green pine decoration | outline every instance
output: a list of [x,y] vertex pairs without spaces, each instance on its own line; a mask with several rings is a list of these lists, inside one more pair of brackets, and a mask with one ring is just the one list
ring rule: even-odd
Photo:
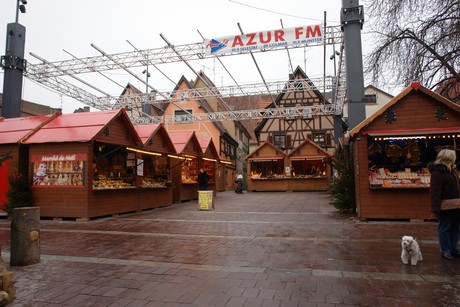
[[332,162],[337,171],[337,176],[333,178],[329,188],[329,192],[331,196],[330,204],[332,205],[342,213],[355,213],[356,209],[355,192],[353,157],[350,150],[350,145],[345,145],[339,144],[332,158]]
[[28,178],[19,173],[15,175],[9,176],[9,189],[7,195],[8,200],[3,206],[3,208],[10,216],[13,212],[13,208],[26,207],[30,207],[34,205],[34,201],[31,188],[29,184]]

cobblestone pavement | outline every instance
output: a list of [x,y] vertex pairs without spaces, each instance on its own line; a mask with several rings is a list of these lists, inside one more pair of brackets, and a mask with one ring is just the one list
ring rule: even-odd
[[[383,221],[363,222],[351,217],[338,214],[328,203],[329,197],[326,192],[256,192],[240,195],[233,192],[220,192],[215,198],[215,211],[199,211],[196,200],[153,210],[84,222],[41,220],[41,263],[23,267],[7,267],[13,273],[17,294],[12,306],[361,306],[460,306],[460,261],[447,261],[440,257],[436,236],[436,222]],[[425,259],[415,266],[401,264],[400,238],[407,234],[417,237]],[[10,222],[4,218],[0,220],[0,239],[3,259],[9,264],[10,236]]]

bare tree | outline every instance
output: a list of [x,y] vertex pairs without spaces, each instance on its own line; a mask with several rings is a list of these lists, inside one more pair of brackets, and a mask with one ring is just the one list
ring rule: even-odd
[[371,29],[372,36],[376,43],[372,51],[367,58],[365,72],[372,80],[374,84],[390,87],[395,86],[406,86],[415,81],[419,81],[425,86],[456,102],[460,101],[460,1],[456,0],[375,0],[367,2],[367,11],[369,18],[367,24]]

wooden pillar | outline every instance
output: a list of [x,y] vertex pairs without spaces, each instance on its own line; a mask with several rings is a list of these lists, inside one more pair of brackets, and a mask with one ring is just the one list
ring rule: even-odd
[[15,266],[22,266],[34,264],[40,262],[40,246],[39,242],[40,232],[40,214],[39,207],[24,207],[13,209],[13,213],[11,219],[11,242],[10,265]]

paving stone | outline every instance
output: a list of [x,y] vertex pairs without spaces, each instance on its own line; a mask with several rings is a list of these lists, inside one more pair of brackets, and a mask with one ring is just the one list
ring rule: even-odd
[[[219,192],[215,198],[216,210],[209,212],[196,211],[196,200],[153,210],[84,222],[49,220],[41,220],[41,263],[23,267],[7,267],[13,273],[16,290],[16,300],[10,306],[257,306],[447,306],[460,306],[460,261],[446,262],[440,257],[435,222],[415,223],[408,221],[379,221],[363,222],[338,213],[328,202],[328,192],[247,193],[238,199],[230,192]],[[414,267],[402,264],[400,258],[400,239],[405,233],[417,237],[425,259]],[[9,264],[10,222],[0,218],[0,237],[2,257]]]

